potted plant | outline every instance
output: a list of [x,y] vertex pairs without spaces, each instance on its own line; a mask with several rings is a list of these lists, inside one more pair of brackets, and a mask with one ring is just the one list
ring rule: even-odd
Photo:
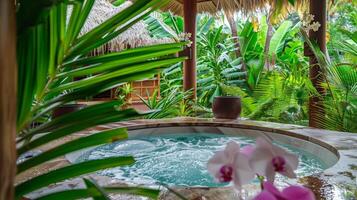
[[240,116],[241,112],[241,106],[242,108],[241,102],[241,98],[238,96],[230,96],[226,94],[223,92],[220,93],[223,95],[218,95],[213,97],[212,108],[213,114],[215,118],[220,119],[236,119]]
[[239,96],[216,96],[213,101],[212,108],[213,113],[215,118],[220,119],[236,119],[240,116],[241,110],[241,100]]

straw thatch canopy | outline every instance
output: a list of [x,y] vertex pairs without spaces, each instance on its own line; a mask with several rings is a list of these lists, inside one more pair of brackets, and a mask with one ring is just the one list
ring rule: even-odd
[[[265,9],[268,7],[275,7],[277,2],[276,0],[197,0],[197,8],[199,13],[206,13],[215,14],[219,11],[223,10],[227,12],[233,13],[237,11],[240,11],[244,13],[253,12]],[[172,0],[169,4],[161,9],[165,11],[170,11],[178,15],[183,15],[183,0]],[[280,6],[286,10],[293,7],[289,4],[288,0],[282,0],[282,5]],[[303,4],[307,2],[307,0],[297,0],[295,6],[299,7]]]
[[[155,44],[166,43],[174,41],[169,38],[152,38],[147,28],[147,24],[142,21],[140,21],[117,37],[113,39],[108,43],[92,52],[92,54],[96,55],[108,52],[120,51],[124,49],[150,45]],[[128,1],[117,7],[113,5],[106,0],[96,0],[90,13],[81,31],[80,36],[88,32],[108,19],[116,14],[120,12],[132,4],[132,2]]]

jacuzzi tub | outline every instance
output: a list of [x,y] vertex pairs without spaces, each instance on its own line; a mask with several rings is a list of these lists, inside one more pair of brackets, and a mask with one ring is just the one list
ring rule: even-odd
[[[214,184],[205,170],[205,163],[213,153],[215,151],[224,148],[224,141],[209,153],[194,153],[191,148],[187,155],[187,149],[181,149],[176,152],[168,151],[161,154],[152,153],[142,154],[151,151],[153,147],[150,142],[155,143],[154,148],[165,147],[165,143],[157,144],[152,140],[156,139],[165,141],[161,138],[166,138],[169,140],[178,136],[182,138],[200,135],[210,138],[210,136],[218,138],[220,136],[227,139],[225,142],[235,138],[240,142],[238,138],[249,138],[242,144],[252,143],[256,137],[262,136],[267,137],[278,144],[300,154],[300,157],[307,157],[311,159],[307,163],[303,163],[307,169],[309,164],[316,166],[319,165],[316,169],[305,172],[298,173],[299,177],[310,176],[314,173],[320,173],[336,164],[339,158],[338,151],[332,146],[322,141],[304,135],[281,129],[274,129],[252,125],[233,123],[210,122],[190,123],[186,122],[166,123],[156,123],[153,120],[152,123],[130,125],[126,125],[129,131],[129,140],[107,145],[103,147],[95,147],[67,155],[66,158],[71,162],[79,162],[85,160],[108,156],[113,156],[132,155],[137,158],[138,164],[134,166],[110,169],[98,172],[100,176],[105,176],[128,183],[150,185],[165,185],[187,187],[219,187],[225,185]],[[203,172],[199,178],[205,181],[198,182],[192,181],[184,181],[192,177],[194,179],[198,172]],[[293,181],[278,177],[278,185],[284,185]],[[168,169],[168,167],[176,164],[177,166]],[[194,154],[190,156],[190,153],[197,154],[197,161]],[[187,156],[187,163],[182,164]],[[199,171],[191,172],[200,167]],[[197,166],[190,166],[191,163]],[[125,150],[125,154],[120,154]],[[145,156],[145,160],[140,158]],[[201,150],[199,146],[198,152]],[[206,155],[204,159],[202,155]]]

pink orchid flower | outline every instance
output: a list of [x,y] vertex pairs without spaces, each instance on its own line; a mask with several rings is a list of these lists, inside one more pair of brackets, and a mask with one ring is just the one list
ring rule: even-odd
[[272,144],[272,142],[264,138],[261,137],[256,139],[256,146],[254,151],[251,156],[250,162],[250,166],[253,168],[256,173],[267,178],[267,181],[274,182],[275,177],[276,173],[279,173],[290,178],[294,178],[297,176],[294,172],[298,166],[298,156],[294,155],[279,147]]
[[315,197],[311,190],[307,188],[300,186],[290,186],[286,188],[281,192],[270,182],[266,181],[268,182],[264,182],[264,190],[256,196],[253,200],[315,200]]
[[248,156],[240,152],[240,147],[238,143],[232,141],[228,143],[224,151],[218,151],[208,162],[207,168],[210,173],[214,176],[216,180],[223,183],[224,182],[228,183],[233,181],[235,187],[239,188],[243,185],[248,183],[254,178],[255,174],[250,167],[249,162]]
[[245,155],[250,159],[255,150],[255,147],[252,145],[247,145],[245,146],[240,149],[240,153],[244,154]]

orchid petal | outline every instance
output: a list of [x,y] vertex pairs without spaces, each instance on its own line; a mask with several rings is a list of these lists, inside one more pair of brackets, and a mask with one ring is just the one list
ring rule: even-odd
[[286,165],[285,168],[285,170],[281,172],[278,172],[281,174],[289,178],[296,178],[296,175],[294,171],[290,165]]
[[263,183],[264,190],[268,191],[270,193],[276,197],[276,198],[280,199],[284,199],[283,195],[282,194],[278,189],[279,188],[276,188],[272,182],[268,181],[267,181]]
[[289,164],[293,170],[296,170],[298,166],[299,160],[298,156],[294,154],[289,152],[284,149],[277,146],[274,146],[273,148],[274,154],[278,155],[282,157],[286,160],[287,164]]
[[207,167],[208,171],[216,178],[218,178],[219,170],[220,172],[221,167],[227,164],[230,164],[229,159],[224,151],[218,151],[220,152],[216,152],[212,158],[208,160]]
[[233,141],[232,141],[227,144],[227,145],[224,151],[220,151],[215,153],[213,157],[208,161],[207,166],[208,171],[214,176],[216,180],[221,181],[222,175],[221,169],[225,166],[234,167],[233,164],[235,162],[235,158],[239,153],[240,149],[239,144]]
[[224,151],[226,155],[229,159],[230,162],[234,162],[235,156],[240,153],[240,145],[237,143],[233,141],[230,141],[227,145]]
[[259,175],[266,176],[268,181],[273,182],[275,178],[275,173],[278,172],[287,177],[292,178],[296,178],[294,171],[298,168],[299,159],[296,155],[291,153],[280,147],[272,144],[272,143],[268,138],[259,137],[256,141],[256,146],[257,146],[255,150],[251,156],[251,160],[250,164]]
[[277,200],[277,198],[272,194],[267,191],[263,191],[257,195],[253,200]]
[[256,147],[258,148],[262,148],[271,150],[273,146],[272,142],[268,139],[264,137],[258,137],[256,140]]
[[313,193],[310,189],[300,186],[291,186],[286,188],[281,192],[286,199],[291,200],[315,200],[315,197]]
[[274,146],[274,151],[275,155],[282,157],[285,161],[286,162],[284,168],[285,168],[284,171],[280,171],[278,172],[285,176],[286,176],[289,178],[296,178],[296,175],[294,171],[297,169],[299,161],[299,159],[297,155],[290,153],[284,149],[280,148],[281,147]]
[[247,145],[243,147],[242,147],[240,151],[241,153],[245,155],[249,158],[252,156],[255,150],[255,147],[252,145]]
[[296,170],[298,168],[299,160],[298,156],[294,154],[290,153],[285,153],[283,156],[285,160],[286,160],[288,165],[293,169],[291,170]]
[[255,173],[254,172],[249,164],[249,158],[243,154],[239,154],[236,158],[234,165],[235,169],[234,178],[233,177],[234,185],[238,188],[239,188],[243,185],[248,183],[255,177]]
[[256,173],[260,175],[266,175],[266,170],[269,165],[271,165],[271,161],[273,157],[273,153],[262,148],[256,148],[252,155],[251,154],[250,164]]
[[275,179],[276,172],[275,171],[272,165],[270,164],[266,167],[265,172],[263,175],[265,175],[268,181],[272,183],[274,183]]

